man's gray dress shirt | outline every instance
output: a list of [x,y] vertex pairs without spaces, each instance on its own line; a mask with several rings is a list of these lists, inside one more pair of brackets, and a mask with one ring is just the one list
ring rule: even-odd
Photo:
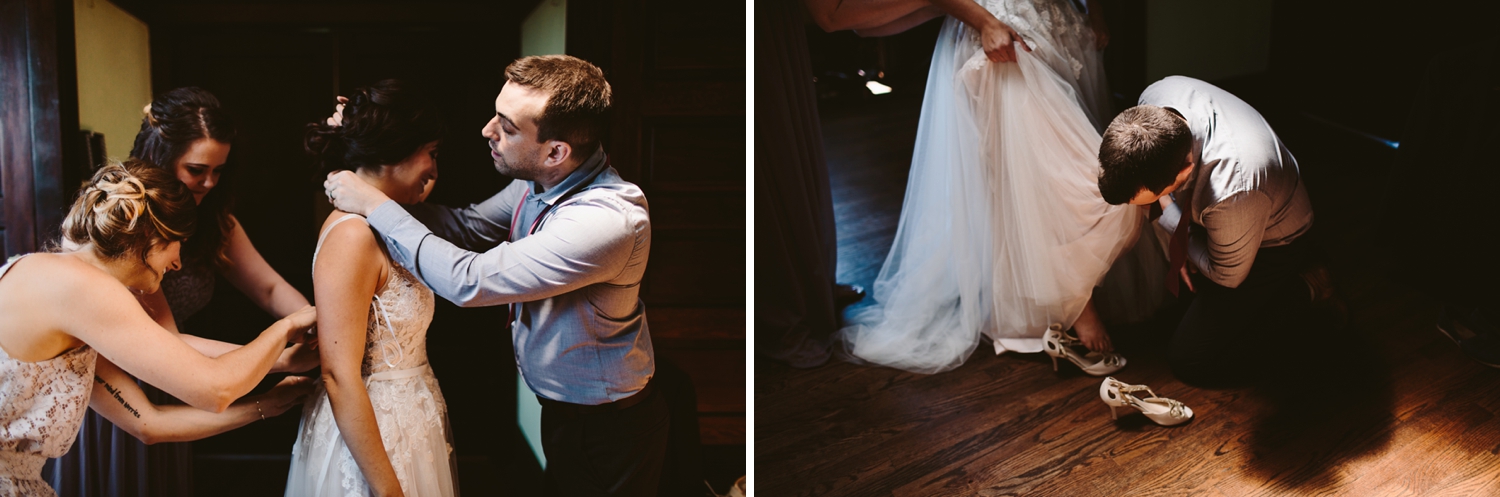
[[1258,111],[1239,98],[1209,83],[1183,76],[1170,76],[1147,87],[1138,103],[1175,109],[1186,118],[1193,137],[1193,152],[1199,165],[1186,185],[1173,196],[1179,201],[1164,210],[1157,224],[1171,234],[1180,222],[1183,202],[1189,206],[1188,218],[1205,229],[1193,231],[1188,247],[1188,259],[1210,280],[1227,287],[1237,287],[1248,275],[1259,248],[1288,245],[1312,226],[1313,210],[1300,176],[1297,162]]
[[[517,365],[530,389],[544,398],[577,404],[594,405],[620,400],[642,389],[654,373],[654,355],[639,291],[651,242],[647,202],[640,188],[624,180],[608,165],[602,147],[559,185],[544,192],[531,181],[516,180],[490,199],[459,209],[427,204],[403,207],[390,200],[376,208],[367,220],[382,236],[395,262],[411,270],[438,295],[466,308],[516,303],[512,335]],[[533,225],[548,206],[550,210],[530,234]]]

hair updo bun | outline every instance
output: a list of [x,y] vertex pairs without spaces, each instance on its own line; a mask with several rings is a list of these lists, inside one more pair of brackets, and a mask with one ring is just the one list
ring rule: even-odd
[[308,123],[303,143],[307,152],[317,158],[318,171],[353,170],[363,167],[370,168],[399,163],[428,143],[441,139],[444,129],[442,119],[422,93],[407,83],[393,79],[386,79],[367,87],[357,88],[349,97],[341,113],[342,124],[336,127],[323,122]]
[[194,232],[196,221],[193,198],[189,190],[173,175],[152,164],[137,159],[129,159],[122,163],[113,161],[102,166],[78,195],[62,225],[63,236],[75,245],[92,245],[93,250],[102,258],[113,259],[135,254],[143,258],[154,245],[186,240]]

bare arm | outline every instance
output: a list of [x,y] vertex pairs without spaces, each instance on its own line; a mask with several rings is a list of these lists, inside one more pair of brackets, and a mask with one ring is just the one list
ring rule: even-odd
[[283,317],[309,304],[306,298],[292,286],[268,264],[252,244],[241,223],[236,220],[227,242],[226,256],[234,263],[225,272],[225,277],[238,289],[263,309],[275,317]]
[[[37,313],[55,321],[45,328],[57,329],[90,345],[104,357],[123,369],[198,408],[218,412],[227,408],[232,401],[250,391],[267,372],[288,341],[300,340],[300,335],[313,321],[314,311],[310,308],[278,321],[249,344],[215,358],[207,357],[192,348],[175,334],[161,327],[145,312],[138,301],[116,280],[101,271],[55,269],[45,283],[37,284],[31,305],[46,312]],[[73,302],[90,302],[89,306],[76,306]]]
[[[138,297],[144,310],[163,328],[174,333],[192,348],[210,358],[216,358],[241,347],[241,345],[180,333],[162,290]],[[317,340],[313,339],[308,343],[300,343],[281,351],[270,372],[303,372],[317,366],[317,355],[311,344]]]
[[901,33],[924,23],[932,19],[944,16],[946,12],[934,6],[927,6],[886,24],[869,28],[856,29],[855,33],[863,37],[882,37]]
[[828,32],[847,30],[869,29],[890,24],[923,8],[929,6],[928,0],[804,0],[810,15],[818,26]]
[[340,433],[375,495],[402,495],[401,489],[383,443],[361,371],[365,351],[368,316],[372,298],[388,269],[383,255],[372,233],[363,222],[346,222],[333,228],[324,239],[323,253],[337,253],[342,257],[321,257],[315,262],[314,273],[315,298],[321,305],[318,318],[323,380]]
[[1102,51],[1107,47],[1110,37],[1109,30],[1104,18],[1103,8],[1102,6],[1103,2],[1099,0],[1087,0],[1087,10],[1090,26],[1095,35],[1095,48]]
[[1030,52],[1031,48],[1015,31],[973,0],[931,0],[934,5],[960,21],[979,30],[982,48],[991,62],[1013,62],[1017,60],[1013,43],[1019,42],[1024,50]]
[[311,379],[303,377],[288,377],[267,393],[240,399],[223,412],[215,413],[183,405],[158,406],[150,402],[133,378],[107,359],[99,358],[97,362],[93,390],[90,397],[90,407],[133,436],[147,444],[198,440],[243,426],[264,417],[273,417],[281,414],[301,401],[313,388]]

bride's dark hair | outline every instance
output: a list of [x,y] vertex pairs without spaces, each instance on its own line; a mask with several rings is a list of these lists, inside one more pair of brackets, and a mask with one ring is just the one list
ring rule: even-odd
[[318,159],[319,170],[326,173],[335,170],[355,170],[361,167],[377,167],[398,163],[410,156],[427,143],[439,140],[443,134],[443,122],[424,94],[406,82],[387,78],[367,87],[358,88],[349,96],[342,113],[342,125],[335,127],[322,122],[307,124],[304,141],[305,150]]

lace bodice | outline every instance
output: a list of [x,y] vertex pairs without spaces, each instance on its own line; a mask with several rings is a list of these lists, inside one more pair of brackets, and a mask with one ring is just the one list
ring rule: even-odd
[[[391,264],[391,273],[386,283],[376,294],[372,300],[368,316],[366,348],[361,374],[368,376],[375,373],[413,368],[427,364],[426,343],[425,336],[435,309],[434,294],[410,272],[395,264]],[[338,224],[351,219],[364,219],[356,215],[350,214],[334,222],[320,237],[313,259],[315,265],[324,237]]]
[[[367,343],[362,367],[366,388],[384,448],[405,494],[440,497],[456,495],[455,464],[446,414],[447,410],[436,379],[427,362],[425,335],[434,311],[434,293],[407,270],[392,263],[389,280],[372,298],[367,323]],[[319,495],[362,496],[370,494],[366,480],[340,433],[326,388],[320,384],[303,408],[303,418],[288,477],[286,496]],[[361,217],[350,214],[335,221],[332,225]],[[323,240],[321,236],[313,260],[318,258]]]
[[208,304],[213,295],[216,281],[215,269],[210,261],[199,261],[188,265],[177,271],[168,272],[163,278],[161,288],[175,320],[179,327]]
[[[1085,15],[1076,8],[1071,0],[978,0],[980,4],[1002,22],[1014,29],[1033,50],[1033,54],[1038,56],[1060,73],[1071,74],[1073,79],[1079,78],[1084,66],[1079,53],[1093,45],[1094,36]],[[969,35],[975,44],[979,43],[977,30],[970,30]]]
[[[0,348],[0,488],[6,477],[25,480],[39,480],[42,467],[46,459],[60,456],[68,450],[76,437],[89,400],[97,355],[96,351],[85,345],[44,361],[24,362],[13,358]],[[19,255],[0,267],[0,279],[17,259]]]

